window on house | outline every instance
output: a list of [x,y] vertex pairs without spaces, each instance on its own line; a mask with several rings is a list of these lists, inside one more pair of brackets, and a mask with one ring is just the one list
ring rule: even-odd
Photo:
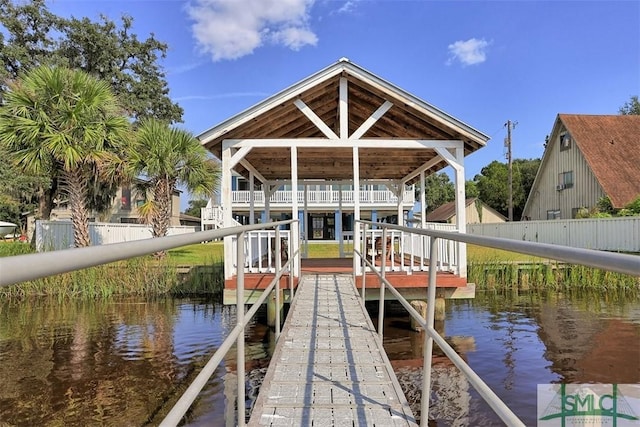
[[131,210],[131,189],[128,187],[124,187],[122,188],[121,197],[121,209],[124,210]]
[[249,182],[246,180],[242,178],[238,180],[238,191],[248,191],[249,189]]
[[567,172],[563,172],[559,174],[558,179],[558,189],[563,189],[572,188],[574,183],[573,178],[573,171],[569,171]]
[[570,134],[567,132],[565,132],[560,135],[560,151],[564,151],[570,149],[572,144],[572,140]]
[[560,211],[559,209],[557,210],[548,210],[547,213],[547,220],[551,220],[560,219]]

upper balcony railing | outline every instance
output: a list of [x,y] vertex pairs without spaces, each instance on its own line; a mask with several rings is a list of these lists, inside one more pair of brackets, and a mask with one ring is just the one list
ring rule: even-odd
[[[354,190],[344,190],[341,192],[337,190],[326,190],[324,191],[315,190],[306,192],[307,205],[326,205],[337,206],[341,203],[345,206],[354,206]],[[398,202],[398,198],[393,192],[386,190],[362,190],[360,193],[360,204],[369,205],[381,205],[396,206]],[[293,191],[276,191],[270,198],[270,206],[285,205],[290,205],[293,200]],[[232,191],[232,203],[234,207],[243,206],[250,206],[251,191]],[[414,191],[412,189],[404,190],[402,203],[406,205],[413,205],[415,201]],[[264,206],[265,202],[265,196],[263,191],[253,191],[254,206]],[[298,204],[301,206],[305,203],[305,191],[297,191]]]

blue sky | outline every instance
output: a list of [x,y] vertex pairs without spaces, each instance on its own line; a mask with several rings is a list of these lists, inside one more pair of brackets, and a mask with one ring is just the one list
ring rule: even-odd
[[466,178],[470,179],[492,160],[504,161],[505,121],[518,121],[513,134],[513,158],[541,158],[544,141],[558,113],[617,114],[619,106],[640,92],[640,1],[539,1],[303,0],[169,0],[83,1],[57,0],[49,3],[54,13],[95,18],[102,12],[114,20],[124,13],[134,17],[134,30],[142,39],[152,32],[170,46],[164,64],[172,98],[185,109],[183,127],[197,134],[344,57],[491,136],[488,146],[466,158]]

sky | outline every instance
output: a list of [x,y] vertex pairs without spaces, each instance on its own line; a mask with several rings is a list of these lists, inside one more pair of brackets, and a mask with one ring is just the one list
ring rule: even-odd
[[[640,94],[640,0],[567,1],[351,0],[51,0],[48,5],[55,14],[97,19],[101,13],[116,21],[123,13],[134,18],[133,30],[142,39],[152,33],[170,47],[163,64],[172,98],[185,110],[181,126],[196,135],[345,57],[356,64],[490,136],[487,146],[465,158],[466,179],[471,179],[493,160],[505,161],[506,121],[517,122],[512,134],[513,158],[541,158],[545,136],[549,134],[558,113],[593,114],[614,114],[631,96]],[[186,207],[190,195],[182,195],[182,209]]]

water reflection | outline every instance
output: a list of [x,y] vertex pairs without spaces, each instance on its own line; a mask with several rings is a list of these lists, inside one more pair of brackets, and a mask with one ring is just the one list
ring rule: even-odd
[[[466,361],[496,393],[528,425],[536,425],[536,384],[563,382],[568,383],[640,383],[640,301],[636,298],[597,294],[566,295],[562,294],[511,294],[479,293],[475,300],[449,301],[442,334]],[[503,425],[493,412],[459,374],[455,368],[443,363],[433,367],[434,388],[430,417],[436,425]],[[414,413],[419,413],[419,393],[422,360],[415,360],[416,350],[408,347],[418,345],[421,338],[407,327],[402,314],[388,319],[385,324],[385,348],[396,367],[396,372],[403,387],[412,398]],[[454,410],[442,409],[440,402],[449,402]]]
[[[92,301],[60,303],[40,298],[18,303],[0,303],[0,396],[0,421],[13,425],[132,425],[155,424],[167,411],[167,403],[176,400],[221,342],[235,323],[234,310],[211,301],[181,300],[168,298],[149,301],[138,299],[104,302]],[[248,352],[254,357],[267,358],[260,330],[257,326],[248,337]],[[212,379],[203,398],[223,395],[223,378],[226,368],[222,366],[219,375]],[[219,419],[224,419],[224,409],[217,405],[209,412]]]
[[[134,298],[120,301],[67,301],[62,303],[41,299],[0,305],[0,422],[12,425],[156,425],[218,347],[235,323],[235,309],[207,299],[164,299],[148,300]],[[621,298],[614,295],[510,294],[479,293],[474,301],[448,301],[445,321],[436,327],[468,363],[528,425],[536,425],[536,384],[558,382],[640,383],[640,303],[637,299]],[[434,383],[430,416],[437,426],[500,425],[499,420],[447,358],[437,353],[432,375]],[[423,334],[412,331],[403,310],[390,311],[385,326],[385,347],[416,414],[419,414]],[[236,356],[232,350],[209,382],[189,413],[186,423],[191,426],[235,426]],[[273,333],[261,320],[253,323],[247,332],[247,411],[255,397],[267,367],[274,344]]]

